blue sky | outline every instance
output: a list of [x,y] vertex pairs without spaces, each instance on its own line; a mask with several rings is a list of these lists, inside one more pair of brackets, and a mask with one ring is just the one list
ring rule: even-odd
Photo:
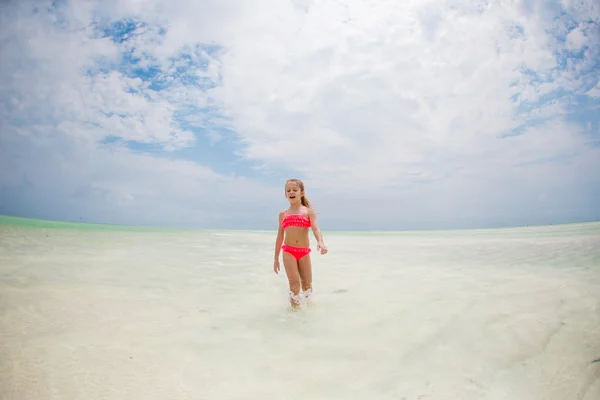
[[0,71],[0,214],[121,224],[221,228],[275,229],[277,212],[286,207],[282,189],[287,177],[303,178],[325,229],[442,229],[559,223],[600,219],[600,201],[600,6],[590,1],[456,2],[442,0],[397,2],[381,0],[376,7],[361,1],[284,2],[271,0],[251,4],[243,1],[80,1],[11,1],[0,4],[3,67]]

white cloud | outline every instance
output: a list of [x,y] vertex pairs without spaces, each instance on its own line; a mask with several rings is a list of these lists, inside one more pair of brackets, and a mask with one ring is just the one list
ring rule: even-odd
[[576,50],[580,49],[587,41],[587,39],[583,29],[581,27],[577,27],[570,32],[567,36],[567,46],[569,49]]
[[[532,83],[520,72],[523,65],[544,76],[557,68],[554,39],[544,32],[549,26],[535,14],[524,15],[519,4],[512,2],[408,2],[384,1],[375,3],[322,1],[303,8],[294,8],[284,2],[270,2],[271,13],[262,13],[262,7],[248,18],[248,24],[234,27],[239,33],[227,46],[229,50],[222,59],[225,85],[221,94],[247,144],[246,156],[297,170],[316,184],[323,182],[323,173],[332,178],[327,184],[340,183],[372,191],[386,182],[407,183],[412,173],[439,177],[447,168],[445,157],[482,154],[481,158],[463,166],[476,168],[483,159],[482,148],[500,146],[499,135],[544,112],[544,106],[524,115],[516,115],[511,96],[518,93],[523,101],[535,102],[560,87],[560,83],[572,78],[568,71],[558,75],[559,82]],[[551,103],[547,114],[561,112],[561,103]],[[549,142],[547,152],[558,151],[560,145]],[[516,163],[523,161],[515,151],[512,161]],[[525,134],[521,140],[524,145],[533,138]],[[523,32],[515,37],[515,30]]]
[[[383,223],[399,204],[414,211],[411,227],[433,216],[452,215],[447,224],[503,220],[486,215],[492,208],[512,221],[571,206],[573,200],[563,190],[577,182],[600,188],[600,180],[591,174],[600,167],[599,155],[581,126],[567,119],[572,111],[572,94],[597,97],[600,6],[594,1],[477,1],[439,0],[323,1],[237,0],[176,1],[140,0],[99,2],[90,0],[60,5],[58,24],[39,2],[14,2],[1,6],[3,65],[0,72],[2,135],[28,135],[36,146],[70,146],[69,154],[38,161],[43,168],[33,169],[22,162],[4,161],[18,172],[0,175],[3,184],[21,185],[20,172],[26,170],[34,183],[55,179],[58,172],[71,170],[64,193],[96,193],[99,204],[135,212],[140,221],[202,221],[207,215],[185,219],[191,210],[228,209],[246,199],[276,205],[280,199],[265,196],[278,193],[269,180],[231,178],[206,165],[141,155],[118,146],[113,154],[98,142],[108,136],[163,146],[169,152],[198,144],[193,128],[204,129],[209,147],[225,143],[232,130],[243,146],[239,153],[265,173],[281,171],[302,177],[332,220],[343,219],[335,202],[340,191],[364,202],[354,206],[365,219],[371,204],[379,204],[377,219]],[[97,28],[126,19],[135,21],[137,28],[122,44],[98,36]],[[156,92],[149,87],[150,81],[131,76],[132,66],[116,70],[126,54],[139,59],[139,65],[167,88]],[[24,152],[29,144],[4,140],[14,152]],[[538,198],[554,198],[552,207],[542,211]],[[187,85],[190,78],[209,82],[208,87]],[[521,136],[499,138],[517,128],[523,129]],[[198,44],[219,47],[214,54]],[[242,218],[270,219],[241,213]],[[525,198],[513,195],[520,190],[529,193]],[[558,5],[567,7],[567,14],[560,15]],[[98,205],[97,219],[107,210]],[[501,210],[498,198],[510,205]],[[556,161],[568,157],[569,165]],[[40,11],[31,13],[33,3]]]
[[[210,168],[190,161],[157,158],[147,154],[136,153],[118,146],[107,145],[100,147],[80,139],[71,137],[55,138],[51,141],[33,143],[26,138],[13,133],[13,137],[3,136],[0,141],[5,154],[0,159],[0,183],[15,196],[13,209],[22,210],[18,203],[24,203],[32,215],[48,218],[54,215],[70,219],[113,223],[191,226],[222,225],[234,228],[236,219],[248,212],[266,211],[274,206],[280,192],[266,185],[241,177],[221,175]],[[271,222],[268,213],[257,220],[263,224]],[[251,228],[247,220],[240,222]]]
[[586,95],[592,97],[596,98],[600,97],[600,80],[597,84],[588,91],[587,90]]

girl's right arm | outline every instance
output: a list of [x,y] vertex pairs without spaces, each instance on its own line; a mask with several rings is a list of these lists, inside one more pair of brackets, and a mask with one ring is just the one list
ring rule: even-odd
[[280,253],[282,244],[284,239],[284,234],[281,223],[284,216],[284,212],[283,211],[279,213],[279,216],[278,231],[276,239],[275,248],[274,260],[277,261],[279,258]]

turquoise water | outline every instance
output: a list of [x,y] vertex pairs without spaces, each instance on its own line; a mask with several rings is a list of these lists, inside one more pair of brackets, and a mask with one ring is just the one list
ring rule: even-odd
[[[589,222],[555,225],[529,226],[506,228],[472,229],[438,230],[383,231],[345,230],[341,231],[337,230],[328,231],[337,235],[350,235],[354,236],[373,235],[399,235],[422,236],[473,235],[481,236],[490,235],[494,236],[503,235],[521,235],[526,233],[532,235],[562,235],[566,234],[577,235],[600,234],[600,221]],[[219,229],[208,229],[172,228],[122,225],[63,221],[28,218],[0,215],[0,226],[40,228],[72,229],[87,230],[149,232],[176,232],[199,231],[227,232],[231,230]],[[271,233],[271,231],[261,230],[245,230],[254,233]]]
[[172,230],[172,229],[149,227],[134,226],[92,223],[61,221],[39,219],[8,216],[0,215],[0,227],[4,228],[8,227],[19,228],[41,228],[64,229],[89,230],[108,231],[149,231]]

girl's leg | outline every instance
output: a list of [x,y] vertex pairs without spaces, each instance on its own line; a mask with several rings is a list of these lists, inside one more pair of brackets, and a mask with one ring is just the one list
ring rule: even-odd
[[310,255],[307,255],[298,260],[298,269],[299,275],[301,280],[302,290],[306,292],[312,289],[312,267]]
[[293,255],[285,251],[281,253],[288,280],[291,294],[290,301],[292,307],[296,307],[300,305],[299,298],[300,289],[301,285],[301,280],[300,276],[297,262]]

